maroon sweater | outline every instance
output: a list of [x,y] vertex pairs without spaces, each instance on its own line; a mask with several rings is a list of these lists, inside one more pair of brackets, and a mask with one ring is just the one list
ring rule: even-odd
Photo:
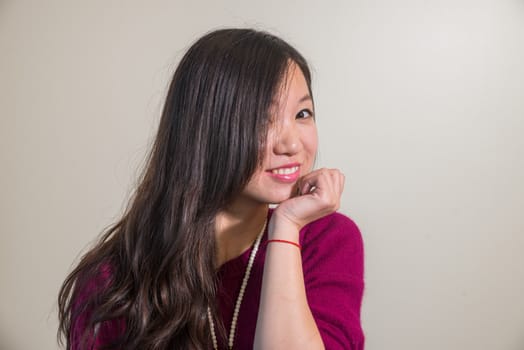
[[[309,224],[301,230],[299,239],[302,246],[302,261],[307,300],[327,350],[364,350],[364,337],[360,321],[360,311],[364,287],[363,274],[363,244],[359,229],[353,221],[340,213],[334,213]],[[260,298],[266,248],[267,234],[266,229],[254,263],[238,316],[234,348],[244,350],[252,350]],[[240,256],[225,263],[219,270],[220,287],[218,301],[223,322],[228,333],[230,329],[234,307],[251,250],[247,250]]]
[[[339,213],[334,213],[309,224],[301,230],[299,240],[302,247],[303,270],[307,300],[326,348],[330,350],[364,350],[364,335],[361,327],[360,312],[364,286],[363,273],[363,243],[359,229],[351,219]],[[253,350],[253,344],[261,291],[267,236],[267,229],[254,262],[239,313],[234,348],[240,350]],[[249,249],[240,256],[225,263],[219,270],[219,292],[218,297],[219,311],[228,333],[230,329],[234,306],[251,250]],[[96,338],[89,341],[94,350],[116,338],[125,328],[125,322],[121,320],[101,324]],[[86,313],[74,320],[71,337],[72,350],[76,350],[82,333],[86,326],[86,319],[90,313]],[[103,271],[100,281],[93,281],[83,294],[91,292],[101,283],[109,278],[109,271]],[[220,348],[226,348],[221,343]],[[270,209],[268,219],[272,213]]]

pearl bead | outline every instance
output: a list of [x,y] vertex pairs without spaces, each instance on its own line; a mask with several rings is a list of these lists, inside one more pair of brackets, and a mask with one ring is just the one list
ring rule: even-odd
[[[265,230],[267,224],[267,220],[266,220],[259,234],[256,239],[251,252],[246,269],[242,282],[239,294],[237,297],[232,320],[231,327],[229,335],[228,343],[229,349],[233,348],[234,339],[237,325],[238,316],[240,308],[243,298],[252,267],[260,244],[261,239]],[[207,312],[208,318],[210,325],[210,330],[214,349],[218,350],[218,344],[214,327],[214,323],[211,315],[211,311],[208,306]]]

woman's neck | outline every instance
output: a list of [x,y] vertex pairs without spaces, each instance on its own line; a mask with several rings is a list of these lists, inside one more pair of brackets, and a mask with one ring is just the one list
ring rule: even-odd
[[215,225],[217,252],[217,267],[219,267],[228,261],[237,257],[250,248],[262,228],[267,217],[268,209],[268,205],[261,203],[253,203],[249,204],[236,201],[217,215]]

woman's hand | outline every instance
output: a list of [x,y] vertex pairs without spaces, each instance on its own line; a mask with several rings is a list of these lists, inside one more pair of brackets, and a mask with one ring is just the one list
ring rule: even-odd
[[[301,250],[286,244],[273,244],[267,247],[264,268],[260,306],[257,322],[255,337],[255,349],[325,349],[319,330],[307,301],[302,265],[302,259]],[[341,195],[344,185],[344,176],[338,169],[318,169],[300,178],[297,184],[297,195],[282,202],[273,212],[268,229],[268,239],[286,240],[298,243],[300,229],[308,223],[333,212],[339,208]]]
[[329,169],[324,168],[315,170],[300,178],[297,184],[297,196],[291,198],[281,203],[275,210],[270,225],[270,231],[279,236],[284,231],[293,231],[297,232],[306,224],[331,213],[337,210],[340,206],[340,199],[344,186],[345,176],[337,169]]

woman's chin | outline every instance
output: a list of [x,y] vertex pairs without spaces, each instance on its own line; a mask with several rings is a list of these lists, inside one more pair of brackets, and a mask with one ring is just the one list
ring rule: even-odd
[[294,185],[290,190],[286,191],[282,191],[278,193],[274,193],[271,197],[271,199],[270,203],[273,204],[279,204],[291,198],[296,196],[296,188]]

